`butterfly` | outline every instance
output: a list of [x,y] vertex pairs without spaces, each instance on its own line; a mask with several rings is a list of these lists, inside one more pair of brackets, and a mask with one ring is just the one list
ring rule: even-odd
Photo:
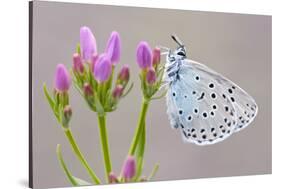
[[172,34],[172,39],[177,43],[178,47],[173,51],[169,50],[166,54],[166,60],[164,78],[167,88],[166,100],[167,106],[167,112],[172,128],[180,129],[184,142],[188,142],[200,145],[205,145],[214,144],[224,140],[233,134],[245,128],[253,121],[257,114],[258,110],[258,106],[253,98],[237,85],[223,76],[204,65],[193,60],[187,59],[185,47],[178,37]]

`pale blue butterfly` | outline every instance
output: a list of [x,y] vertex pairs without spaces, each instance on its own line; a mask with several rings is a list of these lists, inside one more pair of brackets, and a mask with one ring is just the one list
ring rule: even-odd
[[186,142],[194,143],[198,145],[204,145],[213,144],[224,140],[234,133],[237,132],[246,127],[251,123],[257,114],[258,108],[254,99],[238,86],[231,81],[202,64],[186,58],[186,49],[182,42],[175,36],[172,36],[173,40],[178,44],[178,48],[174,51],[169,50],[167,53],[165,68],[164,80],[168,86],[166,98],[167,106],[167,113],[172,127],[180,129],[182,133],[183,140]]

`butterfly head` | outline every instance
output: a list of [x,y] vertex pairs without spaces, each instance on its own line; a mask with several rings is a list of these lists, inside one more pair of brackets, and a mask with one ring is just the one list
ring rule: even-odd
[[186,58],[186,49],[182,42],[180,40],[176,35],[171,35],[172,39],[176,42],[178,46],[174,51],[170,51],[167,57],[167,58],[169,62],[174,62],[174,61],[179,59],[181,60]]

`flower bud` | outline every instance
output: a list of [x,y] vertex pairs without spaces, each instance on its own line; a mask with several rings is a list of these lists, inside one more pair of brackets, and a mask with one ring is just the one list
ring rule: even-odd
[[117,177],[112,171],[109,175],[109,183],[118,183],[119,182]]
[[83,73],[84,71],[84,66],[82,62],[81,56],[77,53],[74,53],[73,56],[73,70],[78,73]]
[[147,70],[146,79],[147,83],[150,85],[154,84],[156,81],[156,74],[154,69],[153,68],[149,68],[148,72]]
[[160,48],[157,48],[157,47],[153,49],[153,62],[152,60],[153,66],[159,65],[158,64],[160,63],[161,53]]
[[152,54],[151,49],[148,44],[147,42],[143,41],[139,43],[137,47],[137,51],[136,56],[137,63],[141,69],[145,69],[151,67],[152,65]]
[[126,180],[130,180],[131,179],[135,176],[136,172],[136,161],[134,157],[132,156],[128,156],[124,163],[122,170],[122,175]]
[[83,89],[85,96],[92,96],[93,95],[93,91],[92,87],[89,83],[85,83],[83,87]]
[[97,61],[94,66],[94,76],[96,80],[100,83],[102,83],[108,80],[112,72],[112,67],[110,61],[110,59],[105,55],[107,54],[103,54],[101,55],[100,55]]
[[84,60],[89,61],[91,58],[92,54],[96,53],[97,52],[96,41],[96,40],[89,27],[84,26],[80,28],[80,44],[81,48],[82,56]]
[[63,111],[62,122],[62,124],[64,128],[68,128],[69,125],[68,124],[71,118],[72,114],[72,110],[70,106],[71,105],[66,105]]
[[55,89],[59,92],[65,92],[69,90],[71,83],[71,79],[68,71],[66,67],[62,64],[58,64],[56,68],[55,77],[54,81]]
[[106,50],[105,52],[107,53],[110,59],[112,64],[115,65],[120,61],[121,42],[120,37],[118,32],[114,31],[111,34],[111,35],[107,43]]
[[124,89],[122,85],[120,85],[120,84],[116,86],[113,91],[112,95],[114,99],[118,99],[122,96],[123,90]]
[[124,65],[119,73],[117,78],[118,82],[124,85],[126,85],[128,83],[130,75],[129,71],[129,67],[128,65]]

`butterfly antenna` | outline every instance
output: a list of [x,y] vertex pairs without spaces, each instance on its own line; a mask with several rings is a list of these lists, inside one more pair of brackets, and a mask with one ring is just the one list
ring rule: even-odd
[[169,48],[164,46],[158,45],[157,47],[161,49],[162,50],[169,51],[171,49]]
[[160,53],[162,54],[160,55],[165,55],[169,53],[170,49],[170,48],[163,46],[160,45],[156,47],[160,48],[161,52],[162,50],[164,51]]
[[179,46],[183,47],[184,46],[180,39],[174,34],[170,36],[172,37],[172,38]]

